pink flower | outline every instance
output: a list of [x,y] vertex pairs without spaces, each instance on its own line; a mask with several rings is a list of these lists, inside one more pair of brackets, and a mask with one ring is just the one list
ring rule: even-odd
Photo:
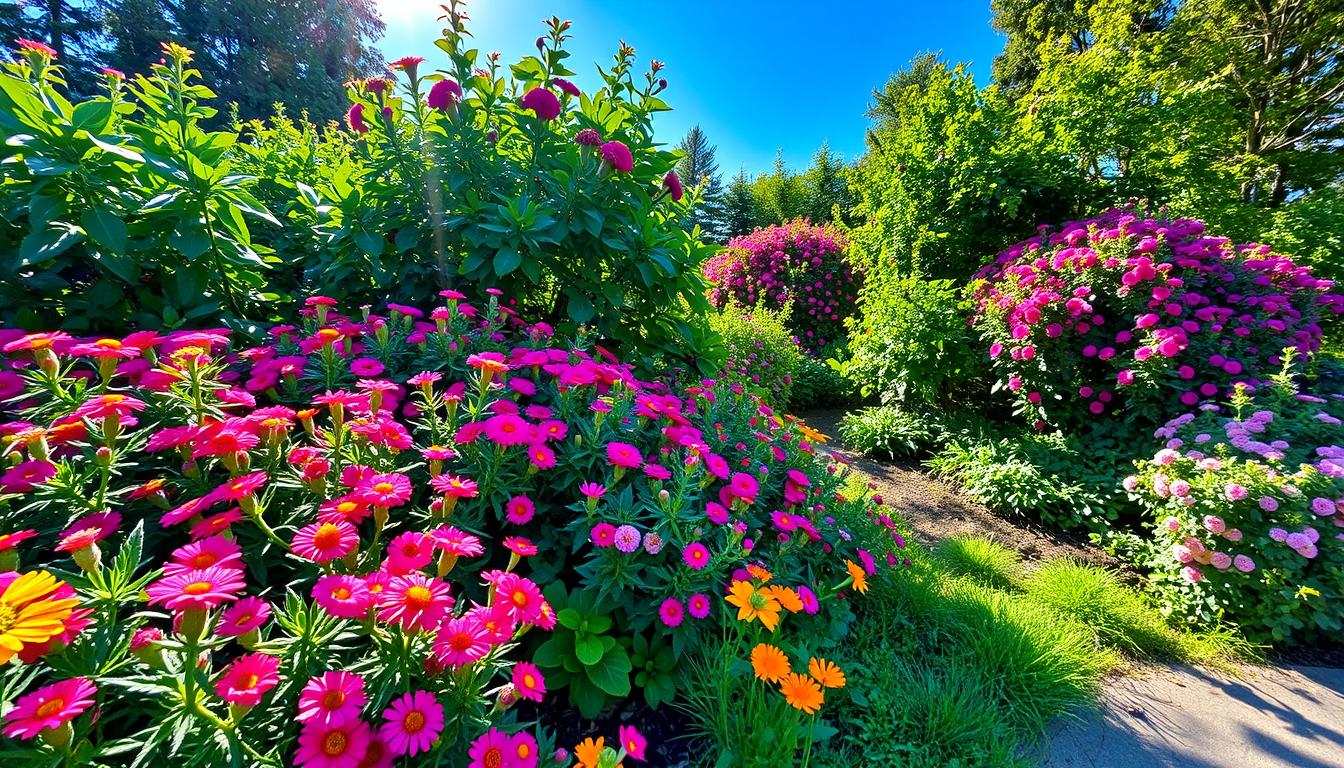
[[460,102],[463,96],[463,91],[460,85],[454,80],[446,78],[434,83],[427,96],[427,103],[430,108],[444,112]]
[[669,171],[664,177],[663,181],[664,187],[667,190],[674,201],[680,202],[684,196],[684,192],[681,181],[675,171]]
[[88,679],[80,677],[51,684],[18,698],[4,718],[6,722],[4,734],[11,738],[30,739],[47,730],[54,730],[73,720],[93,705],[97,689]]
[[350,108],[346,116],[346,121],[351,131],[360,134],[364,134],[369,131],[369,127],[364,119],[364,105],[356,101]]
[[601,145],[600,152],[605,164],[609,166],[618,173],[630,173],[633,168],[633,159],[630,149],[623,143],[619,141],[610,141]]
[[638,468],[644,460],[636,447],[627,443],[617,442],[612,442],[607,445],[606,451],[609,463],[613,466],[627,468]]
[[268,621],[271,615],[271,608],[264,599],[257,597],[245,597],[223,611],[215,630],[219,634],[226,636],[240,636],[259,629]]
[[366,582],[357,576],[342,574],[328,574],[319,578],[313,588],[312,594],[317,605],[334,617],[356,619],[365,617],[373,603],[373,597]]
[[395,755],[414,755],[428,751],[444,727],[444,711],[442,706],[431,693],[421,690],[417,690],[404,695],[392,703],[383,713],[384,722],[377,733]]
[[646,758],[647,741],[634,726],[621,725],[618,730],[621,747],[630,757],[637,761],[644,762]]
[[400,506],[408,502],[412,494],[412,488],[409,478],[399,473],[381,473],[370,475],[359,482],[353,493],[361,502],[371,505],[390,508]]
[[708,564],[710,557],[710,553],[707,547],[703,543],[695,542],[685,547],[683,551],[683,558],[686,565],[695,570],[701,570]]
[[510,737],[504,731],[492,727],[473,742],[469,750],[469,755],[471,759],[470,768],[507,768],[513,764],[513,747]]
[[614,545],[615,535],[615,527],[610,524],[603,522],[594,526],[590,534],[590,539],[592,543],[599,547],[606,547]]
[[525,494],[510,498],[505,504],[506,518],[510,523],[517,525],[527,524],[535,515],[535,505]]
[[363,677],[346,671],[335,670],[326,672],[309,680],[300,693],[297,720],[312,725],[337,725],[358,719],[366,699]]
[[675,628],[682,623],[684,614],[684,606],[680,601],[673,597],[669,597],[663,601],[659,608],[659,618],[666,626]]
[[393,575],[400,575],[421,569],[432,561],[434,554],[433,540],[426,534],[416,531],[408,531],[393,538],[389,544],[386,565],[388,571]]
[[355,551],[359,542],[358,532],[351,524],[342,520],[329,520],[324,522],[310,524],[299,529],[295,534],[291,542],[291,550],[298,556],[320,564],[324,564],[345,556]]
[[489,653],[490,645],[487,641],[485,630],[477,619],[467,616],[451,619],[444,623],[438,630],[433,646],[436,657],[440,663],[456,668],[477,662]]
[[248,707],[255,707],[267,692],[278,684],[280,679],[278,674],[279,658],[261,653],[250,653],[237,658],[227,669],[215,685],[216,695],[233,705]]
[[522,698],[538,702],[542,701],[546,690],[544,677],[537,666],[529,662],[520,661],[515,664],[512,674],[512,681],[515,691]]
[[544,88],[538,87],[530,90],[521,98],[519,103],[522,108],[533,111],[537,118],[542,121],[549,121],[559,117],[561,110],[561,103],[554,93]]
[[192,609],[208,609],[236,599],[237,595],[245,586],[240,571],[214,566],[200,570],[192,570],[164,577],[149,585],[146,590],[151,605],[162,605],[170,610],[181,611]]
[[300,730],[299,744],[294,763],[303,768],[358,768],[365,756],[372,739],[371,728],[361,720],[353,719],[337,724],[309,723]]
[[1233,559],[1233,566],[1239,571],[1243,573],[1250,573],[1254,571],[1256,566],[1253,560],[1249,557],[1243,554],[1238,554]]
[[694,594],[687,599],[687,609],[691,616],[697,619],[703,619],[709,615],[711,608],[711,604],[708,596],[703,594]]
[[377,596],[377,616],[380,621],[397,624],[407,631],[430,631],[436,627],[455,601],[450,595],[449,584],[417,572],[404,575],[391,578],[386,586]]

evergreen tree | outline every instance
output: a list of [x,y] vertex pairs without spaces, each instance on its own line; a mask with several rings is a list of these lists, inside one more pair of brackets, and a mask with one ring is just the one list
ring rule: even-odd
[[695,187],[698,198],[690,213],[683,221],[683,226],[691,232],[698,224],[703,240],[719,243],[725,242],[728,236],[725,218],[723,181],[716,158],[717,148],[709,142],[699,124],[691,128],[677,147],[684,155],[677,165],[677,172],[684,184]]
[[846,179],[846,164],[831,150],[826,142],[822,146],[815,154],[813,165],[803,177],[807,216],[815,223],[843,221],[853,203]]
[[731,238],[749,233],[761,224],[752,182],[748,180],[745,169],[741,169],[730,183],[724,201],[724,218],[727,236]]
[[781,150],[778,149],[772,172],[758,176],[752,184],[759,224],[764,225],[783,223],[807,214],[807,196],[802,179],[785,166]]

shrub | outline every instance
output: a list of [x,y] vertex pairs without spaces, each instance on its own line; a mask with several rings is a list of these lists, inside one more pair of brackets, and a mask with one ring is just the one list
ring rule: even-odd
[[777,309],[793,305],[788,317],[789,326],[804,349],[815,354],[844,338],[844,322],[853,308],[862,280],[862,274],[853,268],[844,254],[844,237],[832,225],[813,225],[802,219],[785,224],[770,226],[730,240],[728,246],[703,264],[703,274],[714,284],[709,293],[710,302],[718,308],[732,302],[747,306],[762,305]]
[[[450,2],[440,47],[449,57],[444,70],[422,71],[423,60],[398,61],[396,80],[378,77],[351,83],[347,131],[295,137],[283,121],[239,133],[204,131],[199,125],[216,114],[184,48],[171,44],[148,78],[107,77],[107,95],[72,106],[60,95],[60,69],[36,54],[0,73],[0,122],[8,134],[26,137],[0,150],[7,226],[0,228],[0,250],[16,255],[3,271],[4,320],[35,328],[59,323],[77,332],[120,332],[127,321],[149,328],[202,324],[224,311],[232,318],[275,321],[288,296],[316,290],[353,304],[412,303],[464,278],[472,290],[504,289],[518,312],[571,334],[589,326],[637,363],[643,354],[701,358],[715,347],[701,317],[708,306],[699,267],[711,251],[679,226],[685,207],[675,175],[676,153],[658,148],[652,133],[652,114],[668,109],[658,62],[640,75],[630,46],[622,46],[597,88],[581,93],[565,63],[568,22],[551,19],[536,53],[508,67],[468,46],[463,13]],[[255,180],[248,172],[282,175]]]
[[747,389],[773,405],[782,409],[789,406],[794,380],[804,356],[784,322],[787,310],[774,311],[762,306],[749,309],[730,303],[708,317],[711,329],[723,339],[725,358],[722,374],[727,380]]
[[798,372],[793,378],[793,386],[788,407],[794,411],[803,411],[851,404],[858,398],[857,388],[828,362],[819,360],[805,353],[801,358]]
[[926,454],[941,443],[941,427],[931,417],[901,409],[894,406],[880,406],[865,408],[847,413],[840,422],[839,433],[847,446],[862,453],[893,458],[912,458]]
[[[677,393],[636,379],[629,368],[498,308],[472,306],[452,294],[430,313],[395,304],[386,315],[341,316],[327,299],[312,297],[297,324],[277,327],[257,346],[225,330],[74,339],[59,333],[4,332],[3,397],[18,410],[2,429],[11,466],[0,477],[0,566],[23,574],[0,579],[0,600],[40,601],[47,618],[5,638],[4,662],[17,650],[23,663],[5,667],[5,700],[45,684],[89,678],[69,727],[9,745],[9,760],[48,761],[66,744],[82,763],[184,758],[203,764],[299,761],[338,724],[351,750],[364,751],[370,735],[359,716],[392,717],[407,694],[443,732],[423,743],[429,759],[464,765],[472,751],[532,739],[526,717],[506,704],[567,682],[570,701],[587,715],[632,691],[633,660],[655,637],[680,658],[720,632],[721,596],[751,568],[769,568],[775,587],[799,601],[790,622],[803,637],[824,634],[849,608],[834,595],[877,570],[885,552],[857,544],[893,541],[867,517],[865,502],[837,498],[841,480],[811,454],[814,434],[725,385]],[[302,689],[348,672],[362,677],[367,707],[352,705],[344,724],[305,719]],[[5,717],[14,724],[36,700],[25,698]],[[99,707],[97,725],[78,714],[90,703]]]
[[975,337],[969,326],[970,304],[963,299],[961,287],[949,280],[932,280],[919,276],[902,277],[892,272],[874,271],[859,292],[859,314],[848,319],[851,358],[844,364],[844,373],[866,395],[878,397],[883,403],[899,402],[945,406],[973,391],[980,396],[989,384],[979,385],[987,370],[980,355],[974,353]]
[[1007,388],[1016,401],[1016,411],[1039,423],[1085,423],[1101,416],[1121,414],[1141,424],[1154,423],[1177,409],[1228,392],[1236,382],[1253,382],[1274,373],[1287,346],[1309,353],[1321,344],[1320,315],[1344,312],[1344,298],[1327,292],[1333,285],[1261,245],[1238,245],[1206,234],[1201,221],[1142,218],[1133,212],[1113,210],[1094,220],[1072,222],[1008,248],[978,274],[976,324],[989,348],[999,388]]
[[1167,443],[1124,484],[1150,510],[1152,536],[1151,579],[1167,610],[1201,623],[1223,620],[1235,622],[1256,640],[1299,641],[1336,634],[1344,623],[1344,451],[1340,425],[1344,407],[1337,396],[1328,399],[1298,393],[1285,372],[1253,397],[1239,387],[1227,409],[1210,405],[1176,417],[1157,430],[1156,436]]

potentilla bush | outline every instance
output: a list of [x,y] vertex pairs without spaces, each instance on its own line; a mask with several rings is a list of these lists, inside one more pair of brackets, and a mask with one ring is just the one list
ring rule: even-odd
[[[838,599],[895,556],[860,542],[893,541],[862,501],[838,496],[841,480],[814,452],[815,434],[728,385],[706,380],[677,393],[640,380],[608,354],[489,304],[476,306],[451,290],[432,312],[395,304],[384,314],[341,315],[332,300],[313,296],[294,324],[275,326],[260,345],[218,330],[76,339],[63,334],[4,331],[0,394],[12,418],[1,426],[6,464],[0,480],[0,660],[6,663],[0,693],[6,759],[21,764],[137,765],[168,758],[199,764],[385,765],[404,755],[418,765],[530,766],[555,745],[515,703],[546,700],[562,688],[583,714],[598,714],[606,702],[640,693],[655,705],[677,691],[679,658],[719,632],[719,619],[757,567],[774,575],[756,609],[791,612],[800,633],[824,634],[849,608]],[[590,766],[646,757],[642,736],[624,729],[609,747],[591,739],[575,748]],[[866,531],[836,521],[840,519],[873,521]]]
[[710,326],[724,341],[725,361],[721,376],[724,380],[735,383],[782,410],[790,406],[793,388],[793,380],[806,357],[785,324],[786,311],[769,309],[763,306],[747,310],[731,302],[710,316]]
[[1069,223],[1008,248],[978,273],[976,324],[992,358],[997,388],[1006,388],[1015,399],[1017,411],[1033,421],[1048,423],[1082,422],[1119,415],[1153,423],[1178,409],[1217,396],[1226,397],[1237,382],[1255,383],[1276,371],[1287,346],[1309,353],[1321,345],[1321,318],[1344,312],[1344,297],[1331,292],[1333,285],[1264,245],[1236,245],[1207,233],[1199,220],[1145,218],[1129,210],[1113,210],[1096,219]]
[[730,240],[727,247],[704,263],[703,274],[714,284],[709,293],[710,302],[719,308],[732,301],[744,306],[762,305],[777,309],[792,305],[788,324],[805,350],[815,353],[844,338],[844,320],[852,313],[862,280],[862,273],[852,266],[845,255],[843,234],[831,225],[814,225],[801,219],[789,223],[762,228]]
[[1150,511],[1152,536],[1151,578],[1167,609],[1196,621],[1231,620],[1259,640],[1283,642],[1335,636],[1344,625],[1344,446],[1344,403],[1337,394],[1326,398],[1297,392],[1288,376],[1281,376],[1253,397],[1239,387],[1227,407],[1208,404],[1170,420],[1155,432],[1167,444],[1125,481],[1125,488]]

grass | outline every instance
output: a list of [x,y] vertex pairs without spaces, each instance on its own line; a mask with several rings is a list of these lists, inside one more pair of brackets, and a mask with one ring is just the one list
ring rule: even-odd
[[1018,552],[991,539],[966,535],[959,535],[940,542],[935,550],[935,556],[943,568],[950,573],[967,576],[989,586],[1004,589],[1014,588],[1021,565],[1021,558]]

